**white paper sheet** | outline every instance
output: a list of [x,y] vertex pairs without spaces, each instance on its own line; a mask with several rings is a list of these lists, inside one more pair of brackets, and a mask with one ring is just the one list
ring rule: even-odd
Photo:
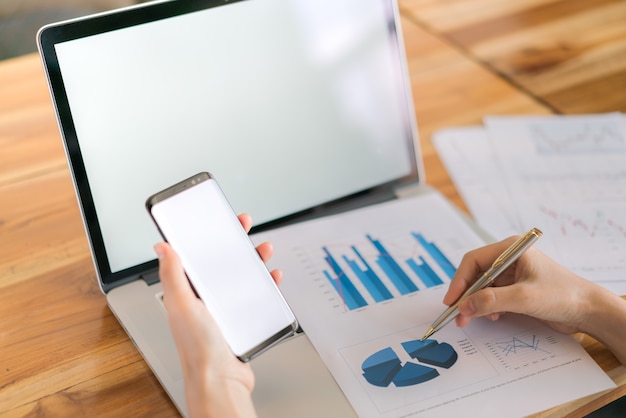
[[507,185],[500,173],[499,162],[495,154],[488,136],[484,128],[480,126],[452,128],[440,130],[433,135],[432,141],[449,174],[473,217],[492,237],[499,239],[525,232],[520,220]]
[[503,237],[535,227],[539,228],[545,233],[537,246],[559,262],[580,275],[598,283],[618,294],[626,294],[626,178],[626,138],[622,115],[616,114],[561,117],[485,117],[486,128],[477,127],[449,129],[438,132],[432,139],[453,180],[478,223],[495,237]]
[[485,123],[495,154],[499,160],[502,174],[524,227],[535,226],[543,230],[548,238],[538,246],[578,274],[591,276],[594,280],[619,281],[626,279],[626,139],[620,114],[556,117],[485,117]]
[[444,198],[434,193],[382,204],[253,236],[254,242],[271,241],[276,249],[269,267],[282,269],[285,276],[281,289],[308,336],[359,416],[384,417],[418,416],[441,417],[474,415],[483,417],[522,416],[615,386],[609,378],[571,337],[559,334],[529,318],[508,314],[501,321],[476,320],[462,330],[451,324],[432,336],[428,349],[419,346],[417,341],[444,307],[442,299],[454,270],[465,252],[484,243]]

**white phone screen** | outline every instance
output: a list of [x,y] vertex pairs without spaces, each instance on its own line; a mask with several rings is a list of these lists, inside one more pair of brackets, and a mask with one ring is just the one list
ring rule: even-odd
[[166,195],[156,199],[151,198],[150,211],[163,236],[178,254],[187,275],[196,291],[218,323],[233,352],[245,362],[278,340],[293,333],[297,324],[295,318],[234,212],[215,179],[205,172],[203,177],[196,176],[181,183],[187,185],[174,192],[170,188]]

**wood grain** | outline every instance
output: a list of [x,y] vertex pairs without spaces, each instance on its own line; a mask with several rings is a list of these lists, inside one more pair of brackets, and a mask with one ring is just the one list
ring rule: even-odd
[[31,55],[4,62],[0,64],[0,181],[0,350],[0,416],[67,416],[71,415],[176,416],[178,412],[109,309],[97,283],[44,76],[37,55]]
[[570,114],[626,111],[626,97],[623,93],[626,83],[626,3],[620,0],[524,0],[512,2],[499,2],[495,0],[400,0],[403,13],[416,23],[429,29],[509,82],[544,104],[556,113]]
[[482,116],[489,114],[548,114],[549,110],[476,62],[467,58],[459,51],[449,46],[445,41],[417,26],[409,18],[402,18],[402,23],[414,104],[420,139],[420,145],[426,173],[426,182],[432,185],[463,210],[467,210],[429,139],[435,131],[444,127],[482,124]]
[[[0,264],[0,417],[27,416],[177,416],[177,411],[113,315],[98,287],[41,65],[36,54],[0,62]],[[447,126],[478,124],[487,114],[539,114],[624,110],[623,25],[619,25],[624,3],[604,0],[599,2],[522,0],[507,3],[500,0],[401,0],[403,31],[427,181],[461,208],[465,207],[429,140],[433,132]],[[581,337],[584,348],[622,386],[618,389],[548,411],[546,416],[580,415],[581,411],[597,408],[624,392],[624,370],[602,345],[586,337]]]

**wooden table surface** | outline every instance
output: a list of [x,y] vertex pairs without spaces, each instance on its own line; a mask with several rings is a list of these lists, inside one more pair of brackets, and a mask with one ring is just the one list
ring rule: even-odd
[[[176,409],[107,306],[97,283],[42,68],[37,54],[0,62],[0,416],[177,416]],[[484,114],[564,114],[626,111],[626,1],[606,0],[518,0],[511,2],[496,0],[400,0],[404,34],[427,181],[465,211],[465,206],[430,143],[430,135],[441,127],[481,123]],[[588,337],[577,336],[590,354],[619,385],[617,389],[549,410],[537,416],[581,416],[626,393],[626,371],[609,351]]]

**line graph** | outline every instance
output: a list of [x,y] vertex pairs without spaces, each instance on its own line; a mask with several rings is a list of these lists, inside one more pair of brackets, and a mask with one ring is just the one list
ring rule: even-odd
[[530,366],[556,357],[559,353],[559,349],[556,338],[552,335],[542,335],[532,332],[527,334],[517,335],[513,335],[509,337],[485,342],[485,347],[489,353],[491,353],[497,364],[505,370],[516,370]]
[[623,225],[619,220],[609,217],[605,211],[599,208],[589,212],[586,217],[582,217],[579,213],[575,215],[564,210],[544,205],[539,205],[539,211],[558,226],[561,235],[565,237],[570,237],[575,234],[581,234],[586,237],[593,238],[600,234],[609,235],[626,238],[626,225]]
[[621,151],[626,153],[626,141],[618,125],[607,121],[603,123],[592,123],[582,122],[578,123],[553,121],[553,123],[529,124],[529,133],[538,153],[548,154],[557,153],[597,153]]
[[507,356],[517,354],[525,349],[536,351],[542,351],[546,353],[550,353],[548,351],[543,349],[539,347],[539,340],[534,333],[527,341],[525,341],[517,337],[513,337],[508,340],[495,342],[496,346],[504,356]]
[[538,204],[536,208],[528,205],[521,219],[523,224],[536,226],[542,230],[546,239],[538,245],[548,255],[574,272],[592,280],[601,280],[606,282],[623,280],[626,269],[626,255],[623,250],[626,245],[626,203],[620,204],[570,204],[549,202],[544,204]]

